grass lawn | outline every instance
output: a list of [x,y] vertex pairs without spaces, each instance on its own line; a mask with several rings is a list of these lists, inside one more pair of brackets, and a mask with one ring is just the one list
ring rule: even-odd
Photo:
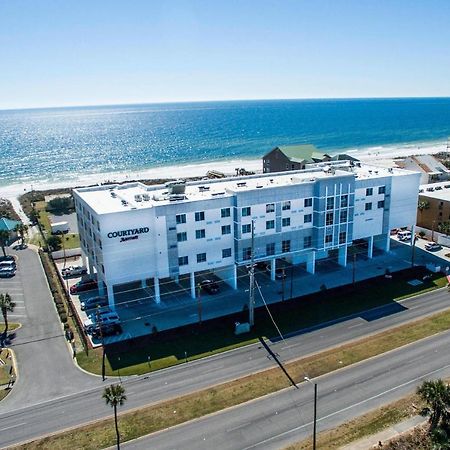
[[[147,406],[140,409],[121,414],[119,421],[123,441],[128,440],[182,423],[278,391],[289,386],[290,382],[279,368],[272,368],[257,373],[170,400]],[[380,354],[442,331],[448,331],[450,324],[450,310],[423,319],[304,358],[286,363],[285,367],[290,376],[297,383],[302,383],[305,372],[311,377],[316,377]],[[114,428],[112,419],[105,419],[73,430],[48,437],[38,439],[21,447],[25,449],[50,448],[55,449],[69,448],[71,443],[77,442],[77,448],[90,449],[104,448],[114,444]],[[408,416],[404,412],[383,408],[383,414],[369,420],[365,423],[360,422],[350,431],[342,432],[334,438],[338,445],[343,445],[343,439],[357,439],[367,434],[372,434],[388,424],[397,422]],[[403,406],[408,407],[409,400]],[[338,448],[327,446],[321,448]],[[310,442],[309,446],[297,448],[310,448]]]
[[[51,233],[51,230],[49,214],[45,209],[46,204],[43,200],[39,202],[37,202],[35,206],[37,211],[39,212],[39,221],[48,237]],[[64,239],[64,246],[66,249],[79,248],[80,246],[80,242],[79,235],[74,233],[68,233],[60,236],[62,241]],[[36,245],[42,244],[42,240],[41,236],[37,235],[29,242]]]
[[[260,337],[271,337],[277,334],[265,310],[259,308],[255,313],[255,327],[249,334],[234,336],[234,321],[238,320],[242,322],[248,320],[245,314],[222,318],[203,324],[200,330],[197,325],[182,328],[174,332],[161,333],[157,336],[146,336],[122,344],[107,347],[106,373],[112,375],[128,375],[145,373],[185,362],[185,351],[189,360],[196,359],[257,342]],[[382,277],[358,283],[354,289],[350,286],[340,288],[303,297],[296,300],[283,302],[271,305],[271,311],[281,330],[285,334],[325,322],[342,318],[381,305],[391,304],[400,311],[402,306],[393,302],[403,298],[432,290],[446,285],[447,279],[441,275],[434,275],[432,279],[419,286],[411,286],[407,282],[416,276],[421,277],[425,272],[420,267],[413,270],[408,270],[396,273],[392,280],[386,280]],[[90,350],[89,355],[80,352],[77,356],[78,363],[86,370],[97,374],[101,374],[101,359],[102,349]],[[151,358],[151,367],[148,363],[149,354]]]
[[[14,330],[19,327],[19,324],[17,323],[9,323],[8,326],[8,330],[10,331]],[[4,331],[5,327],[4,323],[0,323],[0,333],[2,333]]]

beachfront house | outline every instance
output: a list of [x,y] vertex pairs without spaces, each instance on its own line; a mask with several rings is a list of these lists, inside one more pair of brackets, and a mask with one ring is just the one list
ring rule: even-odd
[[397,162],[398,167],[414,171],[421,173],[421,185],[443,181],[450,179],[450,170],[443,165],[440,161],[436,159],[433,155],[426,154],[424,155],[420,155],[410,156],[402,160]]

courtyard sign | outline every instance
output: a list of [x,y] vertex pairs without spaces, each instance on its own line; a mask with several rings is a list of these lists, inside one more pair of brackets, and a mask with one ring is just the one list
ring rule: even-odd
[[108,238],[114,238],[119,237],[121,238],[119,242],[124,242],[126,241],[138,239],[138,238],[140,234],[144,234],[149,232],[149,228],[147,227],[140,227],[142,228],[137,228],[125,230],[110,232],[107,235]]

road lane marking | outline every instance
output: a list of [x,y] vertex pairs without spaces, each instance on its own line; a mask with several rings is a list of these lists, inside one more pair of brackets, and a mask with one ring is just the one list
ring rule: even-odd
[[26,425],[25,421],[24,423],[17,424],[9,427],[2,427],[2,431],[8,430],[14,428],[21,426]]
[[[450,368],[450,364],[449,364],[442,367],[429,372],[396,386],[389,389],[373,396],[348,406],[344,408],[317,419],[317,423],[327,419],[358,406],[371,401],[384,395],[392,392],[398,389],[406,386],[434,374],[442,370]],[[310,426],[313,424],[313,420],[307,423],[287,431],[283,432],[247,447],[242,450],[248,450],[269,442],[273,440]]]

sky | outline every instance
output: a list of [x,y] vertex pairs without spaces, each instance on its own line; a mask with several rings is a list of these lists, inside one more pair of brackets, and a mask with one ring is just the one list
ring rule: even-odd
[[450,1],[446,0],[208,0],[133,1],[97,0],[0,0],[0,109],[79,105],[249,99],[450,96]]

